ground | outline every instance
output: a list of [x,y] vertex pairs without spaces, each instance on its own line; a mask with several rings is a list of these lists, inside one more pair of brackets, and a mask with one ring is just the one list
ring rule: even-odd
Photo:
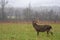
[[46,32],[42,32],[44,33],[40,32],[38,37],[37,34],[31,23],[0,23],[0,40],[60,40],[60,24],[56,23],[57,24],[49,24],[51,25],[53,29],[50,31],[53,31],[54,35],[52,36],[51,34],[48,38]]

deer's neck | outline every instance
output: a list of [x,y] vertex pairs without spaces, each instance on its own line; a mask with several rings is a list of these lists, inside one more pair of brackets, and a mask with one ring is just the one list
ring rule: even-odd
[[37,30],[39,30],[38,24],[34,23],[33,22],[33,27]]
[[35,23],[33,23],[33,27],[35,27],[36,29],[37,24]]

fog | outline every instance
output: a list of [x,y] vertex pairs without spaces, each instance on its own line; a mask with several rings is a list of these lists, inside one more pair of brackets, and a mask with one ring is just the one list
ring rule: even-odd
[[0,20],[7,21],[9,20],[12,21],[10,20],[17,21],[17,20],[22,21],[22,20],[25,21],[32,21],[34,19],[38,19],[44,21],[52,21],[57,22],[55,21],[60,21],[60,0],[0,0]]
[[7,6],[20,7],[27,7],[29,4],[30,3],[32,7],[36,7],[43,6],[60,6],[60,0],[6,0],[9,1],[8,5]]

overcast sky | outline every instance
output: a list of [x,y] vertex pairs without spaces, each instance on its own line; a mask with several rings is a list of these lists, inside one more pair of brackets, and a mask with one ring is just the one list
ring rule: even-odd
[[36,7],[43,6],[60,6],[60,0],[8,0],[9,2],[7,6],[11,6],[18,7],[27,7],[29,3],[30,3],[32,7]]

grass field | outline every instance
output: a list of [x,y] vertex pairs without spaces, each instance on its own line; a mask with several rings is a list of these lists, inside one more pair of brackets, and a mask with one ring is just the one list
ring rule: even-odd
[[54,35],[52,37],[51,34],[48,38],[46,32],[41,33],[41,31],[38,37],[37,34],[35,30],[32,26],[31,24],[27,24],[15,23],[0,23],[0,40],[60,40],[60,24],[51,24],[53,28],[53,31]]

